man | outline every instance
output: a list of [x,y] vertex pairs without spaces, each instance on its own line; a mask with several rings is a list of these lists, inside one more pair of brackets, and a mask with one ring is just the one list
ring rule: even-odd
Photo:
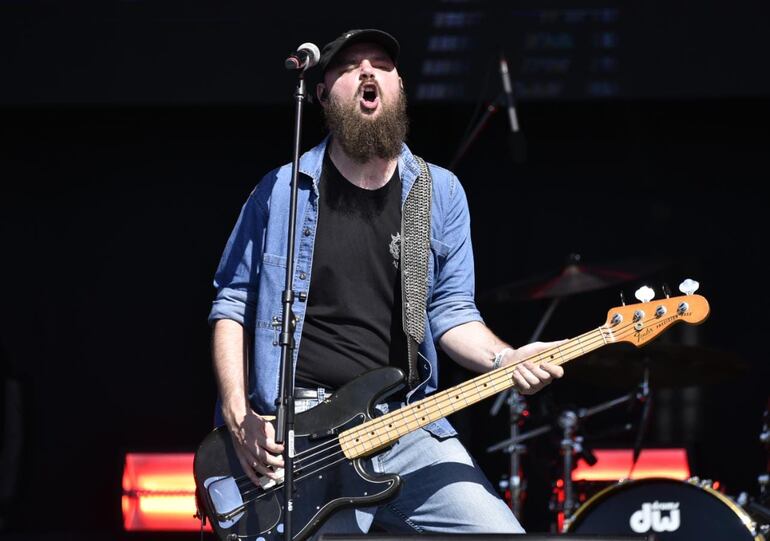
[[[474,303],[474,274],[467,201],[455,175],[430,164],[432,183],[430,235],[425,332],[417,368],[409,365],[407,339],[403,329],[401,240],[402,208],[419,175],[418,161],[404,144],[408,126],[403,85],[396,66],[400,44],[386,32],[371,30],[350,30],[324,47],[319,69],[323,77],[316,90],[331,136],[301,157],[295,289],[307,292],[307,302],[296,301],[297,386],[306,388],[298,397],[310,397],[310,406],[361,373],[378,366],[395,365],[414,377],[410,390],[397,399],[410,403],[437,389],[437,345],[461,366],[480,372],[524,359],[555,344],[534,343],[515,350],[496,337],[483,323]],[[281,313],[280,293],[284,287],[286,227],[289,204],[291,165],[267,174],[251,194],[230,237],[215,278],[218,293],[209,318],[214,324],[213,355],[221,402],[221,420],[230,430],[241,465],[255,483],[261,475],[277,479],[283,447],[274,443],[274,427],[261,416],[274,412],[278,386],[280,350],[272,323]],[[391,532],[523,532],[522,528],[457,439],[451,425],[444,419],[408,434],[373,460],[374,470],[400,474],[405,481],[398,498],[378,508],[340,511],[323,526],[322,532],[365,533],[374,521]],[[564,373],[559,366],[523,364],[513,373],[519,391],[530,395]]]

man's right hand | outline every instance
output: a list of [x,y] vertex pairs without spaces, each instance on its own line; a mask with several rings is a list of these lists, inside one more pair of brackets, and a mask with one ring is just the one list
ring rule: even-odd
[[284,465],[281,454],[285,447],[275,443],[275,433],[273,425],[248,407],[245,414],[236,414],[226,415],[226,422],[233,440],[235,451],[242,468],[254,484],[259,484],[259,477],[263,475],[273,479],[278,479],[282,477],[282,472],[275,471]]

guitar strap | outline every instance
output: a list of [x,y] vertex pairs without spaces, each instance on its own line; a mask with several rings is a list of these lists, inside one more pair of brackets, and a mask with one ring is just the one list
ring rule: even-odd
[[432,179],[428,166],[423,159],[415,156],[420,170],[419,175],[407,196],[402,212],[401,233],[401,252],[400,256],[401,270],[403,328],[407,338],[408,368],[409,366],[408,382],[410,389],[416,387],[420,381],[417,363],[418,349],[425,336],[426,313],[428,286],[428,265],[430,254]]

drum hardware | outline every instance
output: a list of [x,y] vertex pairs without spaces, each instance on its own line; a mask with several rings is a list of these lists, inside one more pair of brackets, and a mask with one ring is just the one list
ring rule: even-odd
[[[479,302],[504,303],[510,301],[543,299],[548,298],[551,302],[538,323],[528,343],[538,341],[543,330],[561,301],[564,297],[584,292],[592,291],[639,278],[639,269],[646,273],[662,268],[665,264],[657,262],[628,261],[618,264],[617,268],[588,266],[581,264],[581,256],[577,254],[570,254],[564,267],[553,273],[548,275],[504,285],[480,295]],[[514,389],[498,395],[489,411],[491,416],[496,416],[504,404],[508,403],[509,415],[509,443],[495,449],[503,449],[510,455],[508,479],[501,483],[501,490],[510,492],[510,506],[516,517],[521,519],[521,508],[523,504],[525,485],[521,464],[521,457],[526,451],[526,446],[521,443],[525,439],[519,439],[521,426],[527,407],[524,397]],[[544,432],[529,435],[533,437]]]
[[[565,410],[560,413],[556,425],[562,432],[562,437],[560,441],[561,467],[564,477],[561,488],[565,498],[557,498],[551,502],[551,509],[568,517],[580,505],[576,497],[571,473],[575,466],[577,456],[581,457],[590,464],[595,463],[595,458],[579,431],[581,421],[602,412],[639,398],[643,384],[639,384],[641,389],[589,408],[581,408],[577,410]],[[510,453],[523,453],[526,448],[522,443],[528,440],[551,432],[556,426],[548,424],[502,441],[487,448],[488,453],[499,451]],[[515,496],[511,489],[511,497]]]
[[579,254],[569,254],[566,266],[538,276],[505,284],[483,292],[477,297],[481,304],[503,304],[528,300],[551,299],[561,299],[568,296],[603,289],[639,279],[643,276],[663,269],[668,263],[661,261],[641,260],[637,259],[611,262],[601,265],[586,265]]
[[757,530],[761,534],[766,537],[770,534],[770,507],[765,506],[758,502],[753,500],[747,500],[743,506],[749,513],[752,517],[758,520]]
[[764,473],[758,476],[758,483],[760,487],[760,500],[765,503],[770,503],[770,398],[768,401],[768,406],[764,412],[763,417],[763,426],[759,436],[759,441],[764,445],[768,452],[767,471]]

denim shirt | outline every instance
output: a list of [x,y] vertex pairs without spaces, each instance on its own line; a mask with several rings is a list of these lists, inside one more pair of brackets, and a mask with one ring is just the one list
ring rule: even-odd
[[[278,331],[272,323],[280,320],[282,311],[281,296],[285,280],[287,234],[291,191],[291,163],[270,172],[258,183],[245,204],[227,243],[214,279],[217,292],[209,317],[210,324],[219,319],[232,319],[253,333],[252,367],[249,373],[249,397],[253,410],[261,414],[274,413],[279,389],[281,348],[278,344]],[[470,234],[470,222],[465,192],[454,174],[430,163],[433,180],[431,233],[428,278],[427,326],[418,361],[421,383],[406,396],[409,403],[437,390],[438,376],[436,341],[448,330],[463,323],[482,320],[474,301],[474,265]],[[309,295],[314,245],[318,215],[319,182],[328,138],[301,156],[299,166],[298,222],[295,243],[294,290]],[[419,167],[412,153],[403,145],[398,164],[402,185],[401,206],[419,174]],[[296,367],[307,303],[297,299],[292,306],[296,319],[294,361]],[[441,437],[456,434],[445,418],[426,427],[434,435]],[[216,413],[216,423],[223,424],[219,406]]]

